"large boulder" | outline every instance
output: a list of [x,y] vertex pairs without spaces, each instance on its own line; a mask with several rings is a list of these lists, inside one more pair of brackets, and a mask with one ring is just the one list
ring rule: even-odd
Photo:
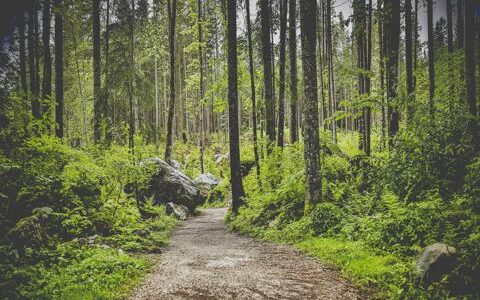
[[175,204],[171,202],[168,202],[166,206],[166,213],[175,217],[180,220],[186,220],[190,214],[188,209],[186,206],[180,205]]
[[213,174],[209,173],[204,173],[195,178],[194,181],[198,188],[199,188],[203,198],[204,199],[208,202],[215,202],[222,199],[222,194],[215,190],[215,186],[216,187],[220,184],[221,180],[214,176]]
[[442,276],[450,271],[455,261],[457,251],[454,247],[441,243],[434,243],[434,244],[427,246],[424,250],[416,264],[415,269],[417,275],[425,281],[430,282],[439,280]]
[[151,177],[149,185],[146,190],[142,191],[142,196],[147,197],[153,197],[154,203],[157,204],[165,204],[171,202],[175,204],[184,205],[192,212],[195,210],[196,206],[200,204],[203,200],[200,192],[196,185],[192,180],[179,170],[169,165],[159,158],[149,158],[142,163],[147,164],[155,164],[157,169],[153,176]]
[[195,184],[201,189],[206,191],[210,191],[214,188],[220,183],[220,179],[219,179],[212,174],[210,173],[203,173],[194,179]]

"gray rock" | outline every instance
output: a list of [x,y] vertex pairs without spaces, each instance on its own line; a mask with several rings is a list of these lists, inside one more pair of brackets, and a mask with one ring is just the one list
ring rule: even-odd
[[171,202],[170,202],[166,204],[166,210],[167,214],[175,216],[177,219],[181,220],[185,220],[187,219],[189,215],[189,211],[187,207],[182,205],[178,205]]
[[442,276],[450,271],[455,261],[457,251],[454,247],[441,243],[434,243],[434,244],[427,246],[424,250],[416,264],[415,271],[419,277],[423,279],[428,282],[435,281],[439,280]]
[[154,164],[157,170],[150,180],[149,187],[139,192],[143,198],[153,197],[154,203],[157,204],[165,204],[171,202],[175,204],[184,205],[192,212],[194,211],[196,206],[202,202],[202,195],[194,182],[179,170],[172,167],[160,159],[158,158],[149,158],[142,163],[145,164]]
[[214,157],[216,164],[220,164],[224,161],[228,161],[229,157],[229,153],[225,153],[227,154],[215,154]]
[[174,160],[171,160],[171,164],[170,165],[174,168],[178,170],[180,170],[181,166],[181,165],[178,161]]
[[124,253],[124,251],[120,248],[119,250],[118,248],[118,253],[119,255],[123,255]]
[[194,183],[201,189],[203,189],[207,191],[211,191],[214,188],[220,183],[220,179],[216,178],[213,174],[209,173],[205,173],[198,176],[198,177],[194,179]]
[[106,250],[107,249],[111,248],[110,247],[110,246],[106,244],[102,244],[101,247]]

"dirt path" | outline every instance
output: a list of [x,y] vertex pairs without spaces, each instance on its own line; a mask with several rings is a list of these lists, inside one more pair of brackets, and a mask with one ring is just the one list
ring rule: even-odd
[[175,231],[171,239],[171,245],[161,256],[161,261],[154,271],[134,293],[133,299],[290,299],[363,299],[355,287],[338,276],[336,272],[325,267],[314,259],[306,256],[291,247],[263,242],[228,232],[223,220],[227,209],[205,209],[200,216],[190,219]]

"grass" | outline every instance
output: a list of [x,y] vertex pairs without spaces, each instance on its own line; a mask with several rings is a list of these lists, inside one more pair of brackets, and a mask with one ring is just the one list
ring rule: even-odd
[[409,269],[408,264],[404,261],[394,255],[377,252],[359,242],[349,241],[344,241],[332,238],[314,237],[294,244],[295,247],[331,265],[340,271],[347,278],[360,287],[369,289],[374,288],[378,297],[393,298],[400,294],[402,283],[405,279]]

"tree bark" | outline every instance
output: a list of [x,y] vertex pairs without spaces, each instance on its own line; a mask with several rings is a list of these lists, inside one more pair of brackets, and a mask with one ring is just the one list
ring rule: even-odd
[[326,36],[327,58],[329,81],[328,79],[329,93],[329,114],[332,119],[331,122],[332,137],[335,142],[337,141],[337,126],[335,118],[336,106],[335,81],[333,63],[333,52],[332,31],[331,16],[332,12],[331,3],[332,0],[326,0]]
[[284,146],[284,136],[285,102],[285,71],[286,49],[286,35],[287,19],[287,15],[288,5],[287,0],[280,0],[280,49],[279,64],[280,70],[279,74],[280,78],[279,92],[278,131],[278,137],[277,144],[280,148]]
[[[43,64],[44,62],[43,70],[42,93],[42,98],[43,100],[47,99],[51,97],[52,89],[52,61],[50,49],[50,22],[51,18],[50,9],[50,0],[44,0],[43,11],[43,28],[42,32],[43,54]],[[49,109],[48,105],[47,107],[42,108],[43,113],[46,113]]]
[[228,59],[228,88],[229,116],[229,134],[230,156],[230,176],[232,191],[232,211],[236,214],[239,208],[242,204],[242,197],[244,197],[244,192],[240,168],[239,128],[238,123],[238,100],[237,77],[238,68],[237,61],[237,53],[236,0],[227,0],[227,15]]
[[307,198],[305,204],[305,213],[310,212],[314,205],[320,202],[322,197],[322,185],[320,171],[320,153],[319,134],[318,109],[318,98],[316,60],[316,13],[317,9],[316,0],[302,0],[300,3],[300,17],[303,73],[304,91],[305,97],[303,107],[304,121],[303,125],[304,141],[305,172],[307,188]]
[[405,58],[406,66],[406,74],[407,96],[407,118],[410,120],[413,116],[413,95],[414,91],[413,72],[413,61],[412,54],[413,56],[412,41],[412,7],[411,0],[405,0],[405,48],[406,54]]
[[456,35],[457,39],[457,48],[462,49],[464,45],[464,0],[457,0],[457,28],[456,26],[457,31]]
[[396,0],[384,0],[384,29],[385,57],[387,60],[386,64],[387,80],[387,101],[388,105],[387,114],[389,122],[388,124],[389,142],[390,149],[393,145],[393,138],[399,130],[399,114],[398,109],[395,104],[397,96],[398,72],[399,41],[400,37],[400,2]]
[[464,43],[465,65],[466,92],[469,115],[468,128],[472,137],[472,144],[475,151],[480,150],[478,126],[478,118],[476,97],[475,80],[475,28],[475,13],[474,15],[475,8],[473,0],[465,0],[464,5],[464,19],[465,23],[464,32]]
[[[136,116],[136,112],[135,110],[136,106],[134,103],[134,78],[135,74],[134,67],[135,69],[134,52],[134,40],[135,4],[134,0],[131,0],[131,4],[130,25],[130,67],[129,90],[129,147],[132,154],[135,154],[134,136],[135,132]],[[138,198],[137,196],[137,205],[139,205]],[[135,164],[135,158],[133,163]]]
[[100,41],[100,0],[93,0],[93,31],[92,35],[93,39],[93,84],[94,106],[94,139],[95,143],[99,143],[101,139],[101,120],[102,116],[101,109],[102,108],[101,103],[101,73]]
[[28,90],[27,81],[26,60],[26,56],[25,49],[26,51],[25,40],[25,16],[22,14],[20,18],[19,25],[19,48],[20,70],[20,78],[22,91],[23,91],[25,95],[27,94]]
[[428,53],[429,87],[429,108],[430,116],[433,122],[435,115],[434,101],[435,93],[435,64],[434,66],[435,59],[434,46],[433,23],[433,0],[427,0],[427,14],[428,22],[427,20],[428,34]]
[[200,84],[199,88],[200,94],[200,109],[201,107],[200,116],[201,116],[200,121],[200,128],[201,132],[200,137],[200,157],[201,173],[204,174],[204,141],[205,137],[204,114],[204,110],[205,112],[204,105],[204,71],[202,45],[202,15],[201,0],[198,0],[197,4],[198,6],[198,26],[199,56],[200,78]]
[[63,36],[63,25],[62,0],[56,0],[55,5],[55,90],[56,108],[55,112],[56,128],[56,136],[63,139],[64,133],[64,124],[63,120],[64,102],[63,79],[63,71],[64,73],[63,64],[63,43],[64,45]]
[[258,148],[257,125],[257,117],[256,100],[255,79],[253,59],[252,31],[251,27],[250,14],[250,5],[249,0],[245,0],[246,10],[247,35],[248,42],[249,60],[249,66],[251,89],[252,111],[252,126],[253,134],[254,152],[254,156],[256,168],[257,179],[260,180],[260,168]]
[[176,10],[176,0],[167,0],[168,9],[169,29],[169,37],[170,59],[170,98],[168,111],[167,130],[167,140],[165,154],[165,160],[168,164],[172,165],[173,130],[174,107],[175,103],[175,32]]
[[36,64],[36,51],[35,24],[36,26],[35,18],[37,18],[36,6],[32,4],[32,7],[28,15],[28,53],[29,75],[30,87],[31,97],[32,115],[38,119],[41,117],[40,108],[40,103],[38,98],[37,81],[36,73],[37,75]]
[[298,112],[297,103],[298,99],[297,88],[297,64],[296,49],[297,45],[296,26],[296,0],[289,0],[289,49],[290,83],[290,140],[292,144],[298,141],[298,123],[297,110]]
[[268,0],[260,0],[261,20],[261,36],[263,49],[262,50],[264,77],[265,99],[266,121],[266,132],[269,142],[269,144],[275,142],[275,118],[274,103],[273,92],[272,69],[272,55],[270,36],[270,6]]

